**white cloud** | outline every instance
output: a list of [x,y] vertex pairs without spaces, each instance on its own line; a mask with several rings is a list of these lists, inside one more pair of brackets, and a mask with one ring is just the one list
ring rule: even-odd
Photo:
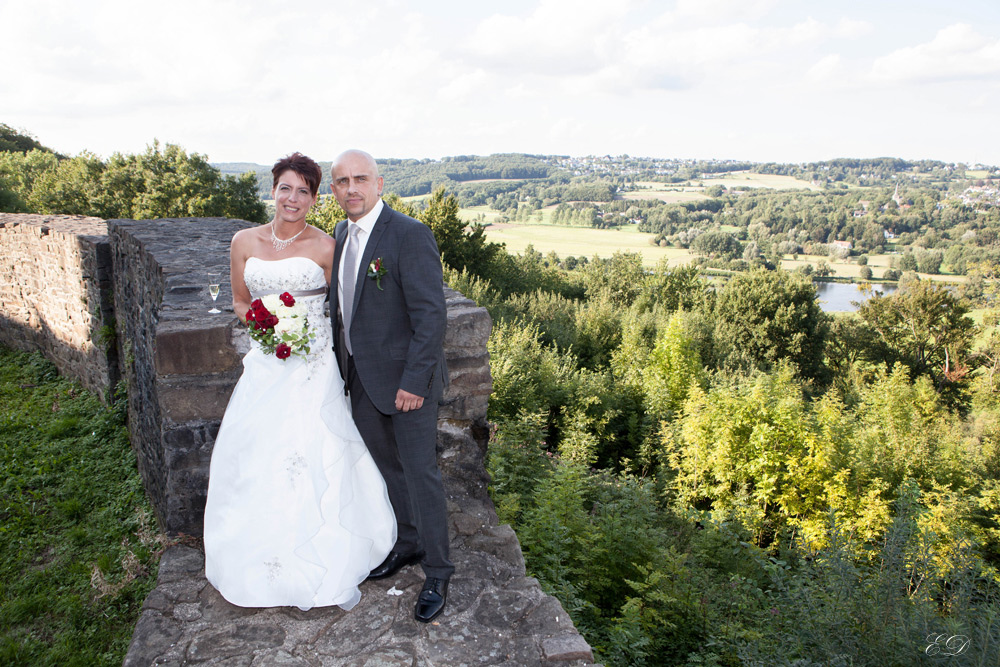
[[842,57],[838,54],[830,54],[825,56],[806,71],[806,80],[819,83],[827,82],[836,77],[840,72],[842,68]]
[[[474,104],[477,98],[481,99],[482,95],[490,94],[494,89],[495,79],[484,70],[480,68],[468,71],[460,71],[439,89],[438,96],[442,102],[450,104]],[[531,97],[530,92],[525,97]]]
[[875,81],[895,83],[949,81],[972,79],[1000,76],[1000,40],[987,38],[968,24],[954,24],[939,31],[933,40],[927,43],[899,49],[875,61],[871,69],[871,76]]
[[580,74],[592,71],[606,61],[609,51],[616,48],[622,20],[627,15],[633,2],[625,1],[611,3],[600,0],[541,0],[535,10],[525,17],[495,14],[480,22],[462,45],[464,52],[477,61],[493,68],[542,73],[553,76]]
[[588,129],[585,123],[574,117],[560,117],[550,122],[547,134],[549,140],[557,144],[575,141],[582,135],[586,133]]
[[[44,143],[69,154],[87,148],[102,154],[141,151],[154,137],[221,160],[270,160],[296,149],[326,160],[351,145],[385,156],[420,157],[516,150],[539,152],[779,158],[782,153],[807,158],[810,151],[849,154],[868,141],[882,153],[890,153],[881,133],[870,129],[890,117],[900,142],[929,134],[915,129],[934,121],[969,128],[992,122],[1000,90],[988,84],[1000,75],[1000,16],[977,0],[951,0],[948,27],[941,31],[940,14],[915,6],[901,12],[885,0],[827,6],[790,0],[515,0],[499,10],[481,2],[458,5],[447,0],[373,0],[359,6],[343,0],[301,0],[286,6],[266,0],[176,0],[158,4],[129,0],[0,0],[0,25],[15,26],[0,43],[1,122],[28,129]],[[965,102],[960,113],[941,104],[914,106],[928,80],[949,80]],[[915,46],[913,35],[934,35],[938,36]],[[850,92],[865,89],[863,106]],[[954,131],[939,142],[963,139]],[[817,135],[815,127],[837,128]]]
[[848,39],[856,39],[867,35],[873,32],[874,27],[869,21],[846,18],[841,18],[837,23],[835,27],[835,33],[837,37]]
[[729,23],[750,20],[757,20],[767,15],[779,4],[777,0],[677,0],[676,5],[676,16],[685,19],[692,19],[700,23]]

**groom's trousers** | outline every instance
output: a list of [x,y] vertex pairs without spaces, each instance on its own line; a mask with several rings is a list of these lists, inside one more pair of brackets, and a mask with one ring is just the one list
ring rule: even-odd
[[347,359],[348,377],[347,383],[355,422],[386,483],[389,497],[397,519],[397,541],[393,551],[406,555],[421,550],[425,552],[422,567],[426,576],[448,579],[455,570],[449,558],[449,542],[446,501],[440,472],[437,462],[437,429],[438,403],[443,389],[439,379],[420,409],[388,415],[379,412],[365,391],[354,366],[353,357]]

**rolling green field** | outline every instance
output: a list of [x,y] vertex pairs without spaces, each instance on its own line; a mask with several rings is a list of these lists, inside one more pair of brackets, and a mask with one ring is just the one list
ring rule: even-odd
[[[600,257],[605,258],[610,257],[616,252],[632,252],[641,254],[644,266],[653,267],[663,258],[667,258],[670,266],[679,266],[689,263],[696,255],[685,249],[668,247],[664,248],[651,245],[649,241],[655,235],[637,231],[635,227],[618,230],[609,230],[537,224],[491,224],[485,229],[488,241],[505,244],[508,252],[521,255],[529,244],[544,255],[553,250],[561,259],[570,256]],[[782,268],[791,271],[800,266],[807,264],[817,265],[820,261],[826,261],[835,277],[859,279],[861,267],[856,263],[856,258],[844,261],[834,261],[824,255],[799,255],[794,259],[787,255],[781,262]],[[868,266],[872,269],[875,278],[879,278],[890,265],[891,256],[887,254],[869,256]],[[920,274],[922,278],[961,282],[966,279],[962,276],[933,276]]]
[[485,205],[463,208],[459,209],[459,215],[461,219],[467,222],[480,221],[486,224],[499,223],[502,218],[506,218],[506,214],[502,212]]
[[678,203],[707,199],[704,190],[715,185],[721,185],[731,189],[739,187],[754,188],[808,190],[822,190],[822,188],[811,183],[789,176],[753,173],[748,171],[738,171],[719,174],[711,178],[694,179],[683,184],[672,184],[649,181],[636,182],[636,190],[624,193],[623,199],[659,199],[668,203]]
[[509,253],[522,254],[529,244],[542,253],[554,251],[562,258],[569,256],[610,257],[617,251],[637,252],[642,255],[644,264],[652,267],[666,256],[672,266],[685,264],[692,258],[687,250],[674,248],[662,248],[650,245],[649,240],[653,235],[639,232],[634,229],[608,230],[548,225],[494,224],[486,228],[488,241],[505,244]]
[[621,195],[624,200],[638,200],[657,199],[669,203],[681,203],[707,200],[708,198],[703,192],[705,188],[695,185],[690,186],[649,182],[638,182],[635,190],[626,192]]
[[824,189],[808,181],[798,179],[791,176],[755,173],[747,171],[724,172],[709,178],[696,181],[703,187],[710,187],[714,185],[722,184],[729,188],[736,187],[758,187],[774,189],[803,189],[817,191]]

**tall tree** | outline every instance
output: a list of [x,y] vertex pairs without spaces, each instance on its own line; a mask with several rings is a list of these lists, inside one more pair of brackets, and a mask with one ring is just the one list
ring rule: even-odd
[[434,191],[428,201],[427,207],[416,216],[433,231],[444,262],[459,271],[468,269],[474,272],[491,263],[502,247],[498,244],[486,242],[484,226],[477,224],[469,226],[459,217],[458,202],[454,195],[446,194],[444,186]]
[[105,167],[99,158],[87,153],[83,153],[76,157],[60,161],[57,165],[39,174],[33,183],[27,198],[27,205],[30,210],[42,213],[51,213],[75,215],[92,215],[101,213],[95,210],[94,203],[103,197],[101,185]]
[[800,279],[787,272],[756,270],[733,276],[720,291],[716,302],[714,338],[719,365],[730,370],[769,370],[782,360],[791,362],[802,377],[815,379],[824,376],[823,354],[829,321],[819,307],[813,282]]
[[884,360],[889,367],[898,360],[908,366],[914,376],[925,375],[932,377],[940,388],[963,379],[967,370],[968,355],[977,332],[975,322],[968,315],[970,306],[967,301],[954,295],[948,288],[928,281],[915,280],[907,283],[906,287],[888,296],[878,294],[859,306],[859,314],[867,324],[875,330],[887,347],[892,357]]

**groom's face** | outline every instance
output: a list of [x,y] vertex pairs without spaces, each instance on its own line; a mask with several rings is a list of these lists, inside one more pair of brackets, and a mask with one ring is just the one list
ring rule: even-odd
[[382,177],[378,175],[376,165],[362,154],[349,154],[342,157],[333,165],[331,189],[338,203],[352,221],[360,219],[374,208],[381,194],[383,182]]

